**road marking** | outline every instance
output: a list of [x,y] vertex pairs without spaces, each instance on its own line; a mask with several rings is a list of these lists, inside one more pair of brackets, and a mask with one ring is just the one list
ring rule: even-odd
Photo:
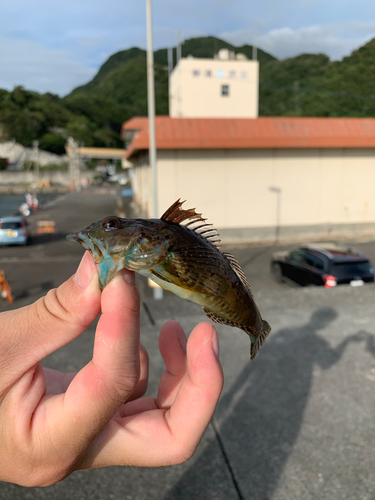
[[57,203],[63,200],[72,193],[67,193],[60,196],[58,196],[50,201],[45,203],[46,204],[42,204],[43,208],[43,209],[53,207]]

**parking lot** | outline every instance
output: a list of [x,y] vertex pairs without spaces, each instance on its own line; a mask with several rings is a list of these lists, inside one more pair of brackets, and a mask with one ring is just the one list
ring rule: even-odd
[[[375,479],[373,464],[375,441],[375,285],[359,287],[341,286],[331,289],[320,287],[295,288],[285,283],[276,283],[269,271],[272,251],[297,247],[299,245],[276,245],[224,247],[238,258],[249,280],[262,315],[272,325],[272,333],[253,363],[249,361],[249,339],[240,330],[218,325],[225,385],[216,413],[196,454],[187,464],[161,469],[147,469],[115,467],[76,473],[55,486],[30,490],[0,482],[0,498],[12,499],[190,499],[217,499],[292,500],[297,499],[362,500],[375,498]],[[26,305],[59,284],[74,272],[83,251],[80,245],[65,241],[65,235],[83,228],[93,221],[115,212],[118,194],[110,189],[67,195],[31,217],[32,232],[38,219],[46,218],[56,220],[56,234],[34,236],[29,247],[5,247],[0,249],[0,269],[4,269],[16,299],[12,306],[0,301],[0,310]],[[155,302],[145,280],[140,276],[138,282],[142,299],[142,341],[150,353],[150,373],[149,394],[155,394],[163,365],[157,346],[158,329],[167,318],[177,318],[188,333],[198,321],[207,319],[201,308],[166,293],[162,302]],[[47,358],[44,364],[64,371],[77,370],[90,359],[94,329],[93,325],[78,339]],[[350,242],[375,264],[375,241]],[[125,214],[132,213],[125,205]]]

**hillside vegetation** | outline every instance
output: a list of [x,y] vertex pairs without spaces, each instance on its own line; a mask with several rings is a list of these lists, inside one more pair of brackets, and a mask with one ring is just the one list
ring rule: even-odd
[[[58,154],[63,153],[66,139],[69,135],[88,146],[121,147],[119,135],[123,122],[135,115],[141,116],[147,114],[146,54],[144,50],[134,47],[112,55],[102,66],[90,82],[73,90],[68,96],[61,98],[50,93],[42,94],[17,87],[12,91],[0,90],[0,122],[3,126],[3,137],[13,139],[26,146],[30,146],[33,140],[39,140],[41,148]],[[332,62],[323,54],[304,54],[280,61],[258,48],[258,57],[260,64],[260,98],[259,109],[260,115],[277,116],[316,116],[371,117],[375,115],[375,38],[341,61]],[[182,57],[188,56],[212,58],[220,48],[227,48],[252,58],[252,46],[235,47],[224,41],[214,37],[204,37],[186,40],[182,47]],[[168,114],[168,89],[167,48],[154,52],[156,114]],[[174,62],[177,53],[174,49]]]
[[303,54],[299,56],[281,61],[273,61],[261,67],[260,76],[261,83],[260,90],[260,115],[266,115],[353,117],[375,117],[375,38],[365,45],[340,61],[331,62],[328,57],[322,54]]

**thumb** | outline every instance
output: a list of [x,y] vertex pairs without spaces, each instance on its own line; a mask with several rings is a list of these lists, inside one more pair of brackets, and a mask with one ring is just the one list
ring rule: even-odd
[[[140,300],[133,272],[122,270],[116,276],[103,290],[101,299],[102,313],[96,329],[93,357],[89,363],[78,372],[68,387],[66,393],[60,397],[60,404],[55,406],[53,416],[54,425],[50,427],[59,429],[59,433],[56,437],[55,445],[57,450],[66,447],[70,449],[78,449],[84,442],[89,443],[115,414],[123,404],[132,394],[139,380],[140,374],[140,326],[139,322]],[[56,401],[47,398],[44,406],[39,414],[45,415],[46,408],[50,408]]]
[[0,328],[5,333],[0,340],[0,347],[3,354],[2,366],[6,367],[8,365],[4,355],[12,360],[12,374],[18,374],[20,369],[24,372],[46,356],[79,336],[100,313],[100,300],[101,294],[98,284],[97,275],[94,262],[90,254],[86,252],[83,257],[76,273],[58,288],[50,290],[47,295],[29,306],[20,309],[7,312],[0,315]]

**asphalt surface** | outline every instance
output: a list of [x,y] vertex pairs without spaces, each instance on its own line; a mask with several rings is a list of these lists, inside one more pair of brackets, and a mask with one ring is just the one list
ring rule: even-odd
[[[132,499],[211,499],[292,500],[297,499],[370,500],[375,498],[374,448],[375,442],[375,330],[374,284],[356,288],[345,286],[329,289],[319,287],[295,288],[285,283],[275,283],[269,271],[270,257],[273,251],[295,247],[274,245],[266,246],[244,246],[224,249],[235,254],[248,277],[262,315],[272,325],[272,333],[253,363],[249,361],[249,340],[240,330],[218,325],[225,385],[216,413],[194,457],[184,465],[152,469],[115,467],[75,473],[55,486],[29,489],[0,482],[0,499]],[[80,246],[65,240],[65,235],[83,228],[93,221],[116,212],[118,194],[111,187],[80,194],[69,194],[30,218],[33,233],[38,219],[55,219],[57,231],[54,235],[35,235],[29,248],[0,247],[0,268],[4,269],[16,299],[12,307],[0,301],[0,311],[22,306],[32,302],[66,279],[75,271],[83,250]],[[141,312],[142,340],[150,353],[150,380],[148,393],[155,395],[164,364],[157,349],[158,330],[166,319],[179,319],[187,333],[205,317],[201,308],[166,293],[162,301],[155,301],[143,277],[138,280],[143,306]],[[47,358],[43,364],[64,371],[78,370],[89,360],[92,352],[94,324],[81,337]],[[352,242],[375,263],[375,241]],[[125,199],[125,216],[132,216],[131,208]]]

